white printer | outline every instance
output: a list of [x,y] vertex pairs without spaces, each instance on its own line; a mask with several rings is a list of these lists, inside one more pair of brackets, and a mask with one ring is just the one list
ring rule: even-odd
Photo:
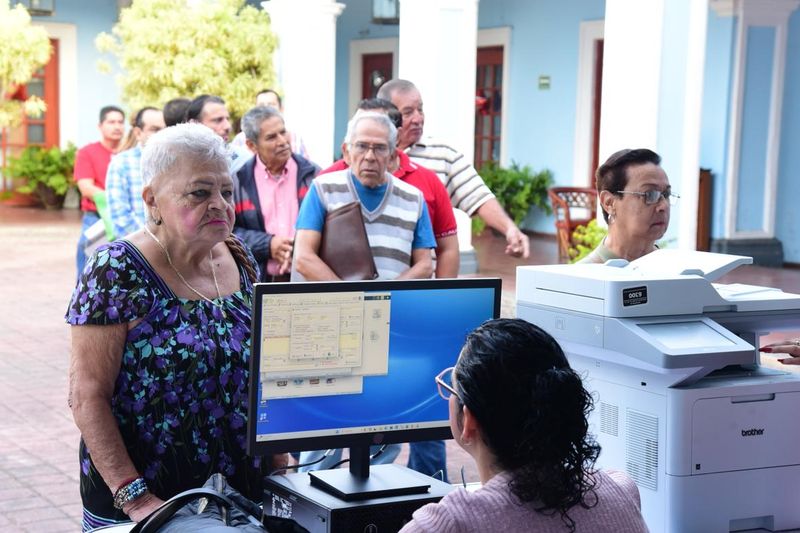
[[800,329],[800,295],[785,293],[778,289],[738,284],[714,284],[716,279],[752,258],[681,250],[658,250],[636,261],[613,260],[603,265],[559,265],[518,267],[517,274],[517,316],[544,328],[560,342],[572,365],[583,377],[595,400],[590,429],[602,447],[598,466],[626,471],[640,488],[643,515],[652,532],[719,532],[761,528],[777,530],[800,528],[800,375],[761,367],[758,349],[760,336],[782,329]]

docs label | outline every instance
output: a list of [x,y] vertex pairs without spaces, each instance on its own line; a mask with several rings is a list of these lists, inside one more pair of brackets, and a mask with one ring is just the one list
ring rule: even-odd
[[645,304],[648,300],[647,295],[647,287],[645,286],[623,289],[623,307]]

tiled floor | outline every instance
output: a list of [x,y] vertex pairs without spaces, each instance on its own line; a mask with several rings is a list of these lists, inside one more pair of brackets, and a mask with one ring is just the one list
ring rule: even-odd
[[[66,403],[69,356],[69,331],[62,318],[74,283],[74,253],[80,226],[79,213],[72,211],[48,211],[0,206],[0,240],[3,250],[0,254],[0,531],[76,531],[79,527],[80,510],[77,456],[78,435]],[[483,275],[503,277],[503,316],[514,316],[514,273],[516,265],[554,263],[557,256],[554,240],[534,237],[532,257],[526,261],[507,258],[503,253],[503,242],[488,231],[474,241]],[[724,280],[780,287],[788,291],[800,292],[800,271],[743,266]],[[472,460],[451,441],[447,444],[450,481],[460,481],[462,464],[467,482],[477,480]]]
[[74,280],[74,248],[79,233],[79,214],[74,211],[51,212],[0,207],[0,240],[3,250],[0,256],[0,531],[75,531],[79,529],[79,507],[77,450],[78,436],[66,400],[69,354],[68,329],[62,319]]

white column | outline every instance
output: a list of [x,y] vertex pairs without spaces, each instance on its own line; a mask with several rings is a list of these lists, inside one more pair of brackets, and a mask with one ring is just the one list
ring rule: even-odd
[[655,150],[657,139],[658,107],[663,17],[663,0],[607,0],[605,13],[600,142],[599,158],[601,162],[618,149],[630,147],[647,147]]
[[[425,115],[424,133],[450,145],[464,154],[468,161],[473,161],[474,149],[476,66],[478,0],[400,0],[399,53],[398,77],[413,82],[419,89],[423,99]],[[471,244],[471,220],[465,213],[456,209],[461,268],[460,274],[475,273],[478,269],[474,249]]]
[[399,55],[399,77],[411,81],[418,87],[423,98],[425,114],[425,135],[435,137],[451,145],[472,161],[474,149],[474,129],[478,0],[400,0]]
[[662,166],[668,174],[673,190],[681,196],[680,204],[673,211],[667,238],[677,238],[677,247],[694,249],[696,245],[701,104],[708,6],[706,2],[691,0],[607,0],[606,7],[602,102],[601,106],[600,161],[621,148],[651,148],[662,156]]
[[336,20],[346,6],[331,0],[270,0],[261,4],[270,16],[272,29],[278,37],[279,47],[276,64],[280,89],[284,96],[283,101],[286,122],[289,128],[301,134],[311,158],[324,168],[332,163],[335,150],[333,145],[334,123],[336,52]]

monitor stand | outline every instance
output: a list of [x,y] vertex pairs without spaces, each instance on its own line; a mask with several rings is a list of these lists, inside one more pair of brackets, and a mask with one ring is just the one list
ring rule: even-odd
[[350,448],[349,470],[341,469],[321,470],[309,472],[311,486],[315,487],[346,501],[354,501],[402,495],[424,493],[430,489],[430,483],[425,483],[423,477],[419,476],[416,472],[400,468],[395,465],[378,465],[371,467],[369,462],[370,452],[369,446]]

